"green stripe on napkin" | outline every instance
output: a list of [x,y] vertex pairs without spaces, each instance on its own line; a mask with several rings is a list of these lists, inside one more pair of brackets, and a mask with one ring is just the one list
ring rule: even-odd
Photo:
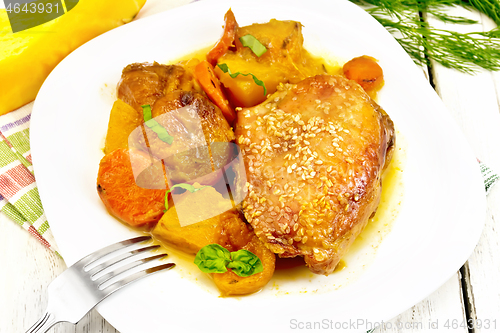
[[26,106],[0,117],[0,208],[8,217],[28,231],[44,245],[57,253],[57,248],[47,220],[45,216],[33,173],[33,168],[31,163],[29,125],[31,116],[32,102]]
[[486,194],[488,194],[492,186],[500,179],[499,175],[494,173],[488,166],[481,162],[479,162],[480,165],[480,169],[482,174],[485,187]]

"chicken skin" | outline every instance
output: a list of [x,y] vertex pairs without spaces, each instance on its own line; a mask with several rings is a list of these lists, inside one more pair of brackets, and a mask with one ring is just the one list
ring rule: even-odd
[[358,84],[341,76],[318,75],[294,84],[281,85],[276,92],[260,105],[239,111],[235,133],[244,158],[247,180],[246,186],[248,194],[241,206],[247,220],[252,226],[256,234],[270,250],[282,257],[303,256],[306,264],[313,273],[327,275],[333,272],[336,266],[377,208],[381,193],[381,175],[385,166],[390,162],[395,143],[394,127],[390,118],[365,92]]

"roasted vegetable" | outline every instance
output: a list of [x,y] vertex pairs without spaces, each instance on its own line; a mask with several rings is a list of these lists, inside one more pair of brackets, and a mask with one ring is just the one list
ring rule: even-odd
[[130,133],[144,121],[133,107],[119,99],[118,98],[114,103],[110,113],[104,151],[105,155],[119,148],[128,148],[128,141]]
[[207,60],[211,65],[215,66],[219,57],[226,53],[233,44],[238,26],[233,12],[229,9],[226,13],[224,17],[225,22],[223,34],[220,39],[206,56]]
[[179,221],[175,206],[172,206],[162,217],[152,232],[154,236],[155,236],[164,242],[184,252],[194,255],[203,247],[214,242],[220,221],[222,219],[227,215],[216,216],[198,223],[182,226]]
[[205,92],[214,104],[218,106],[221,110],[228,123],[231,124],[233,123],[236,117],[235,111],[233,109],[230,105],[224,93],[221,89],[219,81],[217,77],[215,76],[212,65],[206,61],[201,61],[195,68],[195,75],[200,84]]
[[[162,217],[164,209],[164,199],[167,186],[161,165],[155,164],[151,165],[151,158],[148,154],[135,149],[120,148],[104,156],[100,162],[97,180],[97,190],[100,197],[109,212],[118,219],[132,226],[139,226],[156,223]],[[142,169],[143,173],[139,173],[138,179],[135,178],[131,163],[131,158],[137,171]]]
[[[229,100],[233,105],[246,107],[253,106],[265,100],[266,96],[263,92],[263,87],[255,83],[254,77],[263,82],[267,90],[267,94],[275,92],[279,83],[295,83],[309,76],[326,73],[326,69],[321,61],[313,58],[303,47],[302,25],[298,22],[292,21],[280,21],[274,19],[267,23],[236,28],[235,50],[228,49],[217,61],[218,64],[225,64],[234,73],[250,74],[254,76],[246,76],[240,75],[234,78],[216,66],[215,72],[220,81],[227,90]],[[249,47],[243,45],[240,38],[250,35],[266,48],[265,52],[257,54]]]

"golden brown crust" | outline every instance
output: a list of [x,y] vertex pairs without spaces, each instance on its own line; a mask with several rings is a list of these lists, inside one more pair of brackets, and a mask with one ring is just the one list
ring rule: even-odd
[[261,240],[274,252],[285,258],[303,255],[307,265],[314,273],[327,274],[331,273],[350,244],[363,228],[378,204],[381,190],[381,173],[386,162],[386,153],[393,144],[394,131],[390,120],[362,89],[359,85],[340,76],[319,75],[304,80],[295,85],[283,86],[265,102],[258,106],[239,112],[236,130],[237,141],[242,149],[247,174],[249,194],[242,205],[245,216]]

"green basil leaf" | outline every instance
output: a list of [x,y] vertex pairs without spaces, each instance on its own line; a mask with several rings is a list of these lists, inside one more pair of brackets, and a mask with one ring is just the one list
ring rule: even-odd
[[231,262],[226,266],[229,268],[236,274],[242,277],[247,277],[259,273],[263,271],[263,266],[261,261],[258,256],[253,253],[249,251],[244,249],[239,250],[231,253]]
[[259,57],[263,55],[267,50],[267,49],[258,39],[253,36],[249,34],[246,35],[239,38],[240,41],[244,47],[249,47],[252,51],[253,53]]
[[251,73],[249,73],[245,74],[240,72],[232,73],[231,72],[229,69],[227,64],[223,63],[224,64],[217,64],[217,65],[224,73],[228,73],[229,74],[231,78],[235,78],[239,75],[241,75],[246,76],[251,75],[253,79],[256,84],[263,87],[264,91],[264,96],[267,95],[267,90],[263,81],[259,80],[256,76]]
[[198,266],[201,271],[207,273],[223,273],[227,271],[226,265],[231,260],[230,256],[230,252],[219,244],[210,244],[205,246],[199,250],[195,257],[194,263]]
[[159,136],[157,137],[162,141],[167,143],[171,145],[174,139],[163,126],[160,125],[156,120],[152,119],[152,113],[150,105],[142,105],[143,113],[145,124],[148,127]]
[[237,250],[239,251],[230,252],[219,244],[209,244],[200,249],[196,255],[194,262],[202,272],[209,273],[223,273],[227,271],[227,268],[231,268],[232,271],[239,276],[246,277],[259,273],[263,271],[263,266],[261,261],[258,256],[247,250],[243,249]]
[[168,194],[175,188],[182,188],[187,190],[192,193],[193,193],[202,189],[208,186],[209,185],[207,185],[197,188],[190,184],[184,183],[174,184],[168,191],[167,189],[164,200],[165,209],[164,212],[166,212],[167,211],[169,207],[168,202]]

